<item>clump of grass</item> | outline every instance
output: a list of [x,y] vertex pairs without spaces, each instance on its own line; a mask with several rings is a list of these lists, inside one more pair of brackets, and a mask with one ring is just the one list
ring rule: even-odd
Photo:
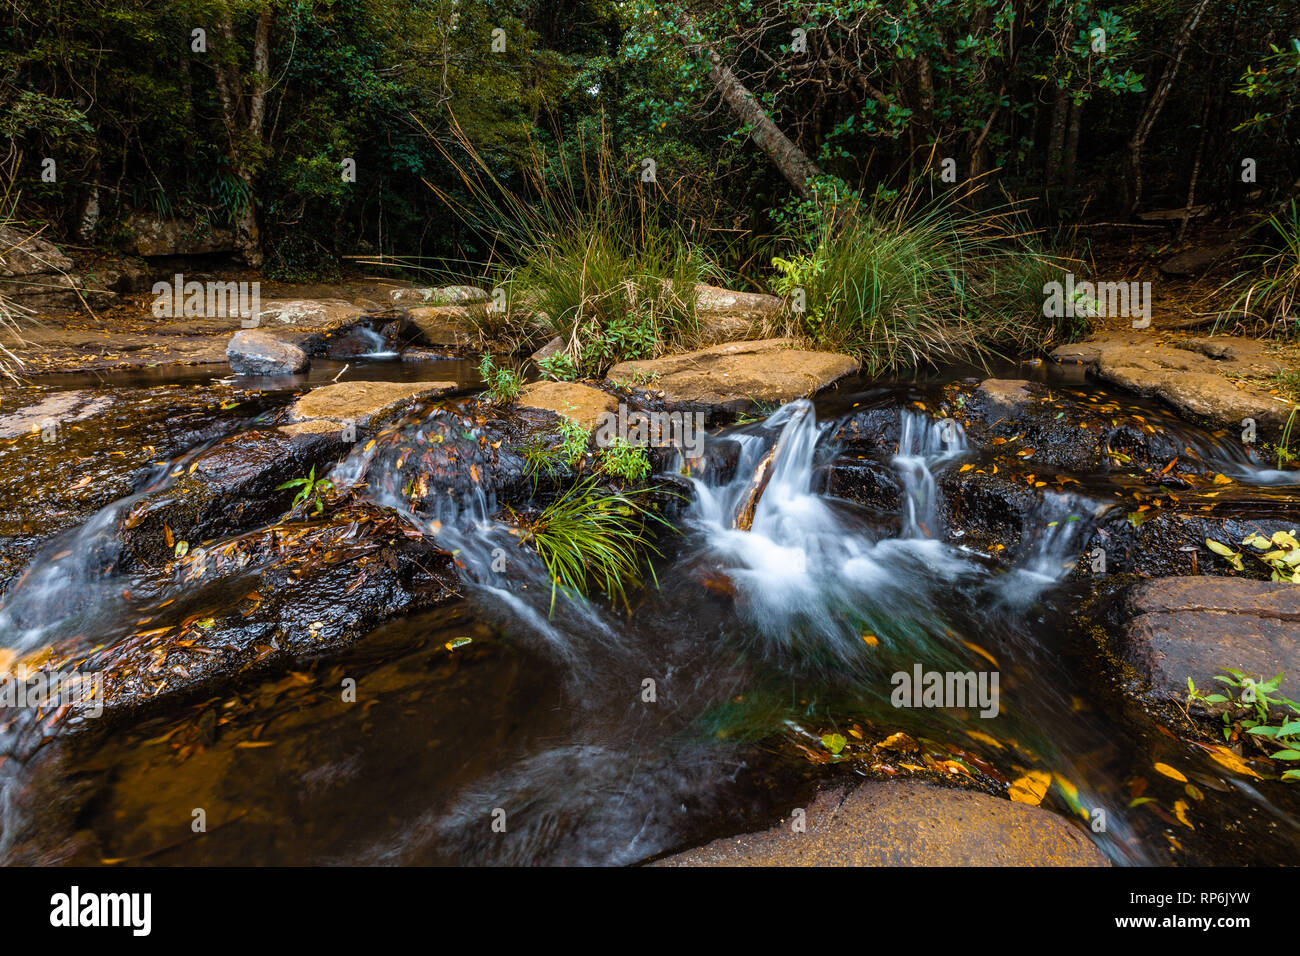
[[541,477],[553,478],[562,473],[565,468],[574,471],[579,469],[587,449],[589,433],[580,423],[566,416],[561,416],[555,432],[558,442],[551,437],[539,435],[532,438],[519,449],[524,462],[524,476],[532,479],[535,487]]
[[869,373],[891,372],[941,360],[979,358],[1004,347],[1040,348],[1072,332],[1043,316],[1044,283],[1061,275],[1063,267],[1042,251],[1033,236],[1020,228],[1018,211],[1013,205],[978,211],[967,210],[956,193],[922,203],[918,191],[866,200],[841,197],[836,206],[823,205],[802,217],[802,247],[792,256],[774,259],[776,292],[804,310],[793,312],[794,329],[820,346],[860,355]]
[[599,376],[616,362],[652,357],[694,336],[698,328],[695,309],[695,284],[718,275],[712,260],[661,213],[657,183],[641,183],[635,171],[615,161],[607,134],[593,148],[580,139],[573,150],[557,149],[555,161],[536,149],[525,189],[514,192],[499,181],[457,127],[453,130],[469,159],[468,168],[447,152],[471,198],[468,205],[447,193],[438,193],[471,225],[495,236],[500,247],[510,250],[511,259],[498,261],[497,285],[507,290],[507,312],[521,322],[540,321],[551,335],[563,339],[566,362],[552,361],[549,369],[569,377]]
[[1262,248],[1243,257],[1242,261],[1250,264],[1250,268],[1229,280],[1217,292],[1222,293],[1234,288],[1240,289],[1228,310],[1216,320],[1215,331],[1233,315],[1265,324],[1266,335],[1292,337],[1300,330],[1300,316],[1293,313],[1300,296],[1300,208],[1293,198],[1286,209],[1269,217],[1264,223],[1273,233],[1272,240]]
[[628,609],[627,589],[640,580],[643,570],[658,585],[650,557],[660,555],[651,538],[651,526],[655,523],[671,527],[663,518],[644,507],[639,499],[647,490],[614,494],[603,493],[595,476],[572,486],[526,525],[524,541],[536,549],[552,581],[551,610],[552,614],[559,590],[586,596],[595,590]]
[[485,395],[491,401],[499,403],[507,403],[515,401],[521,392],[523,384],[521,376],[513,369],[497,366],[491,355],[484,353],[477,370],[486,387]]
[[641,480],[650,474],[651,467],[646,448],[632,445],[621,437],[616,437],[602,450],[599,463],[599,470],[604,474],[625,482]]

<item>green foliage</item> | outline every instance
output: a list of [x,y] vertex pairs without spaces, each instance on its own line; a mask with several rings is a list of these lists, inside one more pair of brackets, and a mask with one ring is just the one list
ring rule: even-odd
[[1243,548],[1251,548],[1248,552],[1239,551],[1227,545],[1212,539],[1206,539],[1206,545],[1213,552],[1223,557],[1238,571],[1244,571],[1243,555],[1247,554],[1263,563],[1270,571],[1271,580],[1300,584],[1300,541],[1295,537],[1296,530],[1276,531],[1269,538],[1259,534],[1252,534],[1243,539]]
[[616,437],[602,449],[599,461],[599,469],[602,473],[625,482],[639,481],[649,475],[651,468],[646,448],[632,445],[622,438]]
[[485,397],[490,401],[498,403],[510,403],[517,399],[522,389],[523,382],[521,376],[513,369],[497,366],[491,355],[484,352],[477,370],[486,388]]
[[[1269,217],[1265,224],[1272,230],[1271,240],[1264,248],[1243,257],[1250,267],[1220,288],[1219,292],[1244,285],[1228,310],[1228,315],[1236,314],[1268,322],[1268,334],[1294,337],[1300,329],[1300,316],[1294,314],[1300,299],[1300,207],[1293,198],[1284,210]],[[1222,315],[1216,325],[1216,331],[1226,317]]]
[[579,467],[586,452],[589,439],[589,433],[579,422],[566,416],[561,416],[557,428],[562,440],[559,448],[562,459],[570,468],[575,469]]
[[539,360],[537,364],[545,377],[557,381],[575,381],[579,376],[579,370],[571,357],[563,353],[557,353]]
[[864,205],[852,199],[845,205],[829,208],[808,222],[802,251],[772,260],[779,273],[773,285],[789,300],[802,289],[806,311],[795,313],[798,330],[820,346],[861,355],[870,374],[889,372],[947,358],[980,357],[1001,346],[1040,347],[1060,338],[1064,331],[1043,316],[1043,279],[1060,271],[1022,229],[1012,207],[975,212],[964,209],[951,194],[923,204],[909,193]]
[[658,585],[650,558],[659,554],[651,539],[651,525],[655,523],[671,528],[661,517],[646,509],[640,501],[646,491],[615,494],[603,493],[595,476],[572,486],[527,524],[524,541],[535,547],[552,581],[551,612],[560,589],[570,594],[587,595],[596,590],[628,609],[627,588],[640,580],[643,568]]
[[554,161],[541,151],[535,154],[528,192],[511,191],[493,172],[472,143],[461,141],[469,166],[456,165],[472,199],[466,204],[440,192],[473,227],[494,232],[515,259],[503,265],[501,285],[507,289],[507,312],[522,311],[522,322],[542,312],[551,333],[570,343],[564,353],[577,376],[597,376],[619,361],[652,357],[669,346],[687,340],[696,330],[694,285],[717,272],[702,250],[686,240],[677,227],[663,222],[650,185],[640,187],[633,171],[616,162],[607,135],[594,148],[578,142],[572,159],[560,148]]
[[333,484],[327,479],[316,479],[314,465],[307,477],[290,480],[278,485],[276,491],[297,487],[300,489],[292,501],[291,508],[296,509],[301,502],[310,501],[314,504],[313,510],[317,515],[323,511],[322,495],[333,491]]
[[[1200,694],[1192,678],[1188,678],[1188,703],[1196,702],[1212,710],[1222,706],[1223,733],[1226,741],[1244,735],[1272,759],[1291,762],[1300,761],[1300,704],[1277,693],[1284,675],[1280,673],[1268,681],[1258,681],[1239,669],[1220,668],[1226,676],[1216,676],[1215,680],[1225,684],[1228,693]],[[1300,768],[1284,770],[1281,778],[1285,781],[1300,781]]]

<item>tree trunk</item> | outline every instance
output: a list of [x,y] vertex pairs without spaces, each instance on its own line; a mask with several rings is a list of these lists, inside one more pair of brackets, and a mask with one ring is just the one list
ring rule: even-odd
[[698,31],[693,22],[684,15],[677,21],[682,31],[681,39],[688,51],[704,56],[708,65],[710,82],[740,123],[748,127],[750,137],[801,197],[811,198],[812,193],[807,180],[825,174],[800,148],[785,135],[767,115],[750,91],[721,60],[720,56],[705,44],[693,42],[688,38]]
[[[270,63],[269,41],[273,15],[269,5],[259,13],[254,32],[250,75],[243,78],[233,57],[237,46],[233,26],[228,14],[223,14],[218,21],[218,29],[225,47],[222,60],[215,64],[214,69],[224,123],[227,129],[230,159],[233,171],[245,188],[247,200],[235,217],[235,246],[242,257],[252,268],[259,268],[263,262],[258,211],[256,197],[265,119]],[[246,97],[244,92],[245,78],[249,89]]]
[[1141,157],[1143,147],[1153,128],[1176,77],[1185,53],[1200,17],[1208,5],[1209,0],[1197,0],[1184,18],[1175,37],[1170,59],[1150,100],[1128,144],[1125,215],[1130,218],[1141,200],[1143,184],[1142,180]]
[[1056,185],[1059,181],[1068,121],[1068,113],[1070,105],[1070,98],[1066,89],[1059,87],[1055,91],[1052,110],[1046,161],[1045,181],[1048,186]]
[[1062,165],[1062,176],[1065,186],[1074,186],[1076,182],[1076,166],[1081,128],[1081,120],[1084,104],[1071,101],[1070,118],[1065,143]]

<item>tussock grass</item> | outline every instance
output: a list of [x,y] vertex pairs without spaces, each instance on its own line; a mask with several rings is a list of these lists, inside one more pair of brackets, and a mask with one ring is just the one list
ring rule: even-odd
[[1034,234],[1022,228],[1016,205],[980,210],[963,207],[961,194],[949,193],[923,203],[917,190],[890,200],[851,200],[804,221],[803,246],[793,257],[775,259],[777,291],[789,300],[801,288],[806,296],[806,311],[792,315],[792,330],[822,347],[860,355],[866,371],[875,375],[953,359],[978,359],[1004,348],[1019,350],[1041,348],[1071,332],[1043,314],[1044,284],[1063,275],[1063,263],[1043,251]]
[[1295,337],[1300,330],[1300,315],[1295,311],[1300,295],[1300,208],[1294,198],[1284,209],[1272,215],[1260,225],[1269,227],[1271,235],[1263,247],[1241,258],[1250,268],[1231,279],[1217,290],[1216,294],[1237,290],[1236,298],[1215,323],[1216,332],[1233,316],[1254,321],[1262,334],[1281,337]]
[[[496,284],[507,291],[507,311],[518,322],[538,321],[550,336],[560,336],[575,376],[598,376],[618,361],[654,357],[678,344],[690,341],[697,329],[694,286],[718,276],[718,268],[703,250],[667,221],[657,183],[643,183],[635,170],[616,163],[607,134],[595,145],[579,139],[572,150],[558,150],[556,159],[537,149],[522,189],[513,190],[501,182],[457,126],[453,137],[464,162],[446,148],[443,153],[457,171],[470,201],[464,202],[429,184],[471,227],[496,238]],[[494,327],[490,332],[500,338],[506,330]]]

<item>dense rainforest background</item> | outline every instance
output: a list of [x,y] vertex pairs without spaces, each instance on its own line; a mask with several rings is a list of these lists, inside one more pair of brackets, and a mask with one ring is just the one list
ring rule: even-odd
[[[945,158],[953,180],[984,176],[993,189],[1025,200],[1039,225],[1132,215],[1136,210],[1209,201],[1226,209],[1283,199],[1300,185],[1296,114],[1300,11],[1292,2],[1157,0],[1110,4],[1049,0],[618,2],[610,0],[333,0],[42,0],[15,0],[0,13],[0,124],[22,201],[67,240],[111,244],[129,211],[141,209],[237,228],[243,257],[277,276],[328,273],[347,254],[481,259],[487,241],[429,189],[462,196],[453,132],[457,124],[494,176],[513,189],[541,157],[599,142],[632,182],[652,158],[657,197],[677,223],[714,243],[743,281],[754,240],[778,234],[797,201],[824,187],[872,196],[925,179],[942,189]],[[57,159],[56,181],[41,176],[44,157]],[[340,173],[345,158],[355,160],[355,183]]]

